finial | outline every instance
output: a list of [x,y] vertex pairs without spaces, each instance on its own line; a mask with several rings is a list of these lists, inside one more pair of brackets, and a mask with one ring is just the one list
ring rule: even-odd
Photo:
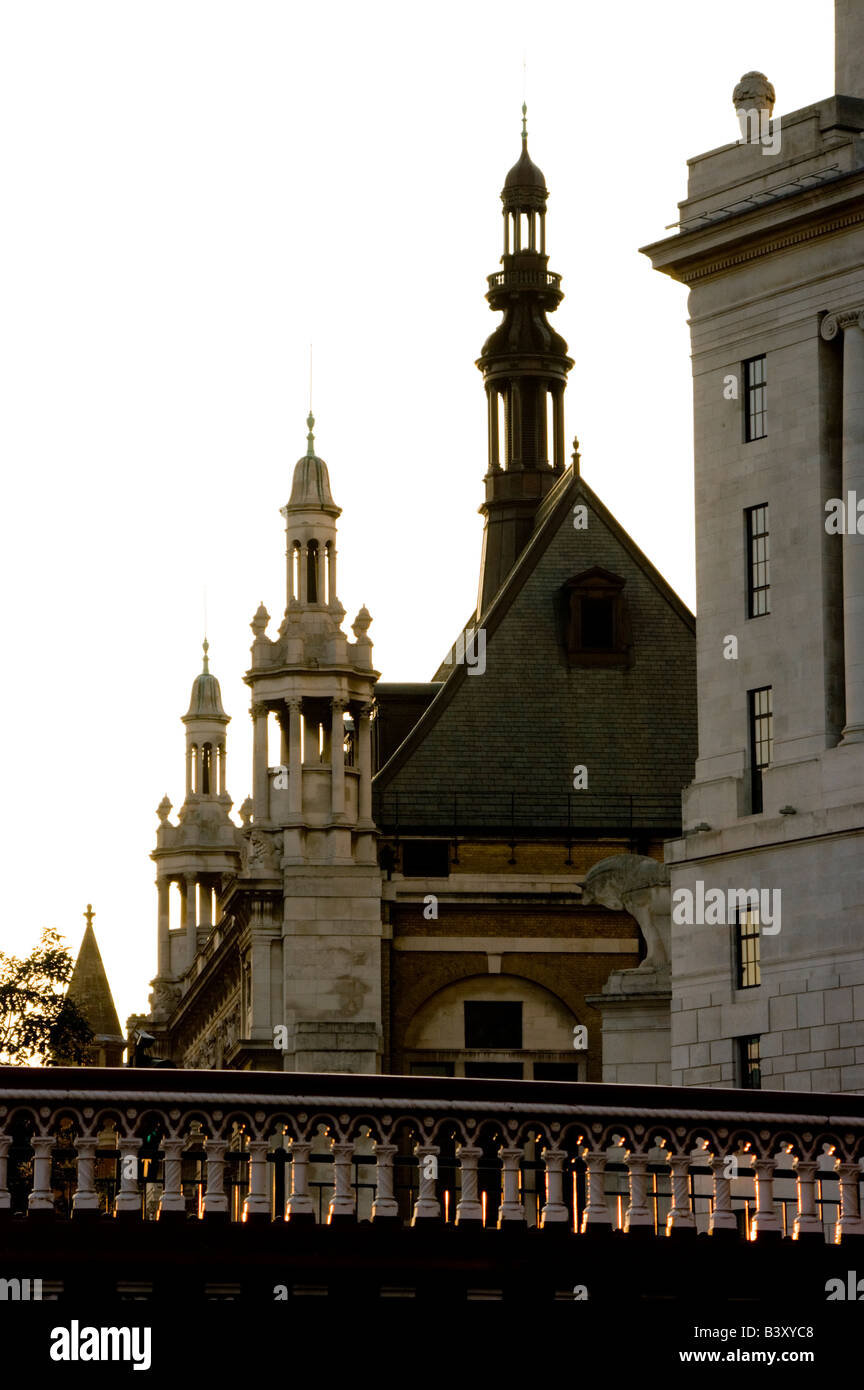
[[315,422],[315,418],[310,410],[307,420],[308,433],[307,438],[307,457],[315,457],[314,446],[314,436],[313,431]]
[[527,103],[523,101],[522,108],[522,136],[523,148],[527,148],[527,140],[528,136],[527,129]]
[[88,903],[84,914],[88,928],[92,928],[92,921],[95,914],[90,903]]
[[575,474],[580,472],[580,463],[581,457],[578,437],[574,436],[573,443],[572,463]]
[[208,659],[209,643],[205,636],[203,643],[203,673],[209,673],[209,661]]

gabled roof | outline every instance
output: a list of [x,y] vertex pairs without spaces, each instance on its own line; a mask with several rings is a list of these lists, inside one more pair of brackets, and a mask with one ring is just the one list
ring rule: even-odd
[[[647,578],[651,585],[691,632],[695,634],[695,617],[656,568],[583,478],[571,465],[540,505],[531,538],[502,586],[479,621],[473,613],[462,632],[481,627],[485,630],[487,645],[531,577],[559,531],[578,504],[583,503],[596,515]],[[468,667],[464,662],[451,665],[443,664],[435,674],[435,679],[444,679],[440,691],[401,745],[376,776],[375,785],[380,791],[410,758],[438,721],[468,677]]]

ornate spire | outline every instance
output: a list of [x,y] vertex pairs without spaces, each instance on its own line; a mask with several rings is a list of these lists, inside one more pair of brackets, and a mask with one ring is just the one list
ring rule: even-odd
[[209,674],[209,663],[208,659],[209,643],[205,636],[203,643],[203,674]]
[[528,136],[527,129],[527,103],[523,101],[522,108],[522,135],[523,151],[527,153],[527,140]]
[[310,408],[310,412],[307,418],[307,426],[308,430],[307,441],[307,451],[306,458],[315,458],[314,439],[314,434],[313,432],[315,420]]

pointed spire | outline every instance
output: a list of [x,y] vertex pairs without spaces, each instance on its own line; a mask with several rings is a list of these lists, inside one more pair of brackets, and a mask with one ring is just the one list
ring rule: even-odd
[[205,636],[203,643],[203,674],[209,674],[209,661],[208,659],[209,643]]
[[527,103],[523,100],[522,109],[522,137],[523,151],[527,152],[527,140],[528,136],[527,129]]
[[306,457],[311,458],[315,458],[314,441],[314,435],[313,431],[315,423],[315,419],[310,408],[310,412],[307,418],[307,426],[308,430],[307,441],[307,453]]

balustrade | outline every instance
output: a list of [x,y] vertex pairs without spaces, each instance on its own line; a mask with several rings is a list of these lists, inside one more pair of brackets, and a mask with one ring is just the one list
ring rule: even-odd
[[481,1225],[515,1229],[533,1226],[601,1238],[617,1228],[629,1235],[738,1235],[754,1241],[783,1235],[838,1243],[864,1235],[860,1196],[864,1106],[857,1098],[756,1092],[737,1110],[740,1096],[714,1091],[521,1082],[506,1090],[477,1080],[256,1073],[177,1072],[157,1077],[143,1071],[0,1068],[0,1216],[81,1217],[109,1214],[142,1220],[180,1215],[248,1221]]

